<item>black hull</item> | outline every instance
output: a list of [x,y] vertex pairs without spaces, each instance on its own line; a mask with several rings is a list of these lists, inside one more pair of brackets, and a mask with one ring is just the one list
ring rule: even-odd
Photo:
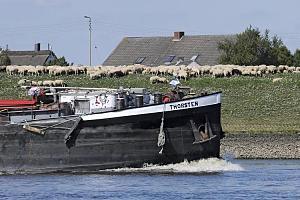
[[[159,153],[162,148],[157,146],[158,136],[162,119],[162,112],[139,115],[119,117],[111,119],[103,119],[80,122],[76,130],[75,146],[71,148],[67,148],[64,138],[67,131],[65,130],[54,129],[47,132],[44,136],[31,133],[23,129],[22,125],[11,125],[1,126],[0,135],[0,171],[24,172],[46,172],[60,170],[98,170],[102,169],[138,166],[142,166],[144,163],[163,164],[180,162],[186,159],[191,160],[212,157],[219,157],[220,149],[220,139],[222,136],[222,131],[220,123],[220,115],[221,103],[212,105],[170,112],[166,112],[164,118],[164,130],[166,138],[162,153]],[[193,121],[197,127],[206,120],[208,121],[211,129],[212,138],[204,141],[196,141],[195,134],[195,129],[192,125]]]

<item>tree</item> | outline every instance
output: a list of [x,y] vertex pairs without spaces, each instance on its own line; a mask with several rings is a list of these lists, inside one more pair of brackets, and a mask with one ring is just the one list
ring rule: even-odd
[[64,56],[62,57],[61,57],[49,62],[47,65],[51,66],[52,65],[65,66],[69,66],[69,64],[66,60]]
[[293,65],[299,67],[300,67],[300,49],[297,49],[294,54],[293,59]]
[[227,40],[223,43],[219,44],[219,49],[224,52],[221,56],[220,59],[220,63],[225,64],[249,65],[253,64],[257,64],[259,59],[257,54],[259,42],[260,34],[258,30],[251,27],[248,28],[242,33],[236,35],[236,39],[235,41],[231,40]]
[[11,64],[11,62],[8,56],[5,52],[1,52],[3,53],[0,53],[0,66],[6,66]]
[[270,40],[269,34],[269,30],[265,30],[265,33],[262,35],[258,29],[250,26],[244,32],[237,34],[235,40],[226,40],[218,45],[222,53],[220,57],[220,63],[223,64],[249,65],[259,65],[263,64],[268,65],[292,65],[293,61],[291,53],[283,43],[281,39],[275,36]]
[[274,59],[272,64],[277,66],[280,65],[286,65],[290,66],[293,65],[293,57],[291,53],[288,49],[283,43],[281,39],[276,36],[274,36],[272,42],[272,54],[274,58]]

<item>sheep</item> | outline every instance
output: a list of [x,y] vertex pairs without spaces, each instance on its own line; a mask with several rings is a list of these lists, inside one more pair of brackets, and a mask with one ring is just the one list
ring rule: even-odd
[[13,66],[15,65],[7,66],[0,66],[0,71],[4,70],[10,75],[19,74],[20,76],[31,75],[38,75],[46,73],[49,73],[50,76],[55,75],[67,75],[72,74],[77,75],[81,73],[88,75],[91,79],[95,79],[106,76],[107,77],[119,77],[124,76],[130,74],[152,74],[156,76],[163,75],[177,76],[178,78],[187,80],[190,76],[197,77],[205,75],[211,75],[214,77],[229,77],[235,75],[264,76],[263,75],[279,73],[296,73],[300,71],[300,67],[288,66],[284,65],[274,66],[258,65],[260,66],[248,66],[226,65],[221,65],[207,66],[209,65],[200,66],[195,64],[191,66],[191,64],[187,66],[183,65],[169,65],[167,66],[163,65],[155,67],[150,67],[142,65],[106,66],[96,66],[92,67],[84,66],[35,66]]
[[54,84],[52,85],[57,87],[58,86],[65,87],[66,85],[64,80],[56,80],[52,83]]
[[134,64],[136,65],[132,66],[132,72],[136,74],[141,73],[142,73],[143,69],[144,66],[139,64]]
[[289,67],[287,68],[288,72],[290,72],[291,73],[296,70],[296,67]]
[[79,66],[78,69],[79,67],[78,71],[79,75],[81,73],[86,74],[87,72],[88,67],[86,66]]
[[92,80],[98,79],[99,77],[99,75],[95,72],[96,73],[91,73],[89,74],[89,78]]
[[18,70],[18,66],[10,65],[12,66],[7,66],[6,69],[7,74],[11,75],[16,74],[17,74]]
[[151,77],[150,78],[150,83],[153,84],[158,82],[156,81],[158,81],[160,77],[158,76],[153,76]]
[[28,67],[28,68],[27,72],[32,75],[37,75],[35,76],[39,75],[39,70],[32,66]]
[[152,67],[145,67],[143,71],[142,70],[142,74],[150,74],[151,68]]
[[25,83],[28,83],[32,81],[26,79],[22,79],[20,80],[19,80],[17,84],[20,86],[23,86],[27,84]]
[[59,68],[55,68],[52,73],[54,76],[61,75],[65,72],[65,69],[62,67],[57,67]]
[[38,74],[44,74],[46,69],[46,67],[44,66],[36,66],[36,71],[37,69]]
[[160,83],[168,83],[168,81],[165,77],[153,76],[151,77],[150,78],[150,82],[151,84]]
[[167,78],[163,77],[159,77],[158,82],[159,83],[168,83],[168,82]]
[[283,80],[283,78],[274,78],[272,81],[273,83],[278,82]]
[[216,69],[212,71],[212,75],[214,78],[223,77],[224,75],[224,74],[223,70],[219,69]]
[[197,66],[193,67],[190,67],[190,74],[196,77],[200,75],[200,71],[199,67],[195,67]]
[[188,77],[188,73],[184,70],[180,69],[182,70],[180,70],[177,72],[177,76],[179,79],[184,78],[185,80],[186,81]]
[[25,76],[27,72],[27,70],[25,66],[19,66],[18,69],[18,74],[21,76]]
[[150,73],[154,75],[158,75],[159,71],[159,68],[157,67],[151,67],[150,72]]
[[35,81],[31,81],[30,85],[31,83],[31,86],[38,86],[38,83]]
[[43,82],[43,86],[53,86],[54,85],[54,81],[50,80],[46,80],[44,81]]
[[43,86],[43,81],[37,81],[37,86]]
[[224,77],[230,77],[232,74],[232,69],[224,69],[223,72]]

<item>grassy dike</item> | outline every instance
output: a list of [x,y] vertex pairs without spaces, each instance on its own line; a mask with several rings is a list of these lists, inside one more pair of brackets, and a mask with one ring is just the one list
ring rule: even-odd
[[[218,91],[223,91],[222,108],[222,125],[225,132],[233,133],[238,132],[273,132],[296,133],[300,132],[300,73],[296,74],[280,74],[270,75],[266,77],[247,77],[215,78],[210,77],[192,78],[186,81],[181,81],[182,84],[193,88],[195,92],[204,90],[209,92]],[[139,75],[130,75],[119,78],[104,78],[97,80],[90,80],[87,76],[81,75],[75,76],[75,75],[55,77],[50,77],[47,75],[37,77],[33,76],[27,76],[26,78],[32,80],[50,80],[61,79],[65,80],[68,86],[85,87],[103,87],[118,88],[119,86],[128,87],[144,87],[149,88],[153,91],[160,91],[164,92],[168,91],[169,86],[165,84],[150,84],[149,79],[150,75]],[[15,76],[9,76],[4,73],[0,73],[0,99],[22,98],[26,98],[25,92],[17,86],[17,82],[23,77]],[[279,77],[284,78],[280,81],[273,83],[272,80]]]

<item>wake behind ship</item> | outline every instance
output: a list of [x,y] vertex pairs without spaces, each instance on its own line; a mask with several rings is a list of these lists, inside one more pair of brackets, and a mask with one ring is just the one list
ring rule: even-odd
[[[221,93],[208,94],[179,99],[165,98],[163,102],[161,95],[153,95],[153,102],[144,100],[152,95],[139,90],[126,92],[124,98],[120,98],[120,93],[107,94],[96,90],[92,92],[81,93],[75,92],[59,93],[59,109],[37,110],[10,111],[2,114],[0,126],[0,171],[19,172],[41,172],[64,171],[98,170],[111,168],[130,167],[139,167],[145,163],[160,164],[166,164],[211,157],[219,157],[220,147],[220,140],[223,135],[220,121],[221,103]],[[130,105],[126,98],[132,94],[134,103]]]

